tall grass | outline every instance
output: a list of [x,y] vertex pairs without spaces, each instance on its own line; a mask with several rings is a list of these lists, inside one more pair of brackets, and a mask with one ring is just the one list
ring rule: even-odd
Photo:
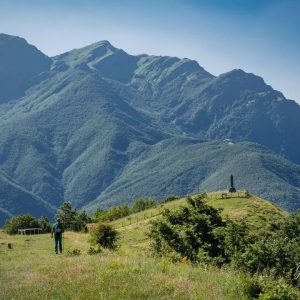
[[[2,232],[0,236],[0,299],[172,299],[245,299],[244,288],[244,275],[228,269],[220,269],[204,266],[193,266],[185,263],[173,264],[164,259],[154,258],[147,254],[147,247],[145,242],[142,238],[143,234],[135,237],[137,229],[133,228],[128,235],[125,231],[121,232],[121,248],[116,252],[105,251],[100,254],[91,256],[86,253],[89,247],[87,234],[66,233],[65,244],[66,249],[81,249],[81,256],[54,255],[53,242],[48,235],[24,236],[17,236],[9,237]],[[11,242],[14,247],[10,251],[7,247],[7,242]],[[127,244],[131,239],[131,245]]]
[[[48,234],[27,236],[9,236],[0,231],[0,299],[201,299],[205,300],[214,299],[247,299],[246,291],[250,276],[229,268],[219,268],[206,265],[192,265],[185,262],[173,264],[165,259],[152,257],[149,251],[149,241],[146,234],[151,217],[143,219],[143,214],[159,213],[162,207],[157,207],[131,216],[132,218],[139,217],[142,221],[125,226],[120,226],[122,219],[113,222],[120,234],[120,248],[116,252],[104,251],[96,255],[88,255],[89,243],[89,234],[65,232],[65,253],[61,255],[54,254],[54,243]],[[222,207],[224,215],[229,214],[233,217],[247,219],[259,228],[274,218],[284,217],[285,213],[274,206],[256,198],[242,199],[208,200],[208,202],[216,207]],[[183,199],[164,204],[164,208],[175,209],[180,205],[184,203]],[[83,253],[78,256],[66,256],[66,251],[78,249]],[[12,243],[12,249],[8,249],[7,243]],[[264,216],[264,220],[259,216]]]

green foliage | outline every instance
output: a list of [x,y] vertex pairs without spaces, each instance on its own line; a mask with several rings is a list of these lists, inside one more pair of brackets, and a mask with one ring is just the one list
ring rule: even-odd
[[64,228],[69,230],[78,231],[83,231],[85,228],[86,224],[91,222],[91,220],[87,215],[85,211],[79,213],[76,209],[72,208],[72,207],[70,202],[64,202],[59,209],[57,213],[57,218],[60,218],[62,223],[64,224]]
[[93,222],[108,222],[112,221],[128,216],[132,213],[134,213],[142,211],[149,208],[156,207],[157,203],[153,198],[149,197],[143,197],[145,198],[140,198],[135,200],[131,208],[130,208],[126,205],[115,206],[109,210],[103,210],[98,208],[94,214],[91,218]]
[[250,299],[271,300],[297,300],[299,294],[295,288],[289,284],[282,278],[276,278],[264,275],[255,275],[249,278],[245,278],[244,287],[245,285],[245,291],[247,295]]
[[23,214],[25,215],[21,215],[14,217],[7,221],[6,222],[4,226],[4,231],[9,234],[16,234],[18,231],[18,229],[31,228],[38,228],[39,226],[39,224],[37,220],[33,216]]
[[240,251],[235,257],[233,262],[236,266],[245,270],[253,274],[254,273],[269,270],[270,273],[276,277],[283,276],[292,283],[293,279],[293,272],[295,269],[296,265],[300,260],[300,245],[296,241],[287,239],[288,238],[280,233],[282,232],[277,232],[276,234],[267,236],[256,236],[254,243],[248,243],[243,251]]
[[84,231],[85,229],[86,224],[91,222],[91,217],[90,219],[85,211],[81,211],[83,212],[77,212],[74,218],[73,226],[72,230],[77,231]]
[[299,299],[297,293],[293,287],[287,284],[283,281],[282,280],[272,285],[267,288],[260,294],[259,299],[262,300],[295,300]]
[[68,250],[66,253],[67,256],[77,256],[81,255],[81,250],[79,249],[71,249],[73,250]]
[[178,196],[172,195],[170,196],[169,196],[165,198],[161,201],[161,203],[165,203],[180,199],[180,197]]
[[176,212],[165,211],[162,218],[152,222],[149,235],[152,239],[151,245],[153,250],[160,255],[166,255],[171,258],[176,257],[175,253],[179,254],[181,258],[186,258],[192,261],[199,261],[221,265],[225,263],[230,263],[237,268],[253,274],[259,273],[263,272],[274,278],[284,277],[289,284],[300,285],[295,279],[295,273],[297,264],[300,260],[299,217],[299,212],[285,219],[280,220],[277,224],[273,224],[273,231],[252,232],[245,222],[235,222],[229,219],[222,221],[218,211],[210,207],[204,203],[200,196],[196,198],[187,198],[188,203],[188,207],[182,207]]
[[243,245],[236,254],[233,259],[233,264],[253,274],[259,272],[266,271],[276,277],[282,276],[291,283],[298,285],[300,284],[295,279],[295,273],[297,265],[300,261],[300,235],[299,212],[290,216],[276,225],[276,230],[269,232],[263,232],[257,235],[249,235],[243,238]]
[[134,213],[142,211],[149,208],[155,207],[157,204],[157,203],[153,198],[149,197],[141,197],[143,198],[139,198],[134,201],[132,206],[131,211]]
[[49,233],[51,230],[51,224],[49,220],[46,216],[42,216],[38,221],[40,229],[41,227],[42,229],[42,231],[46,233]]
[[71,203],[69,202],[64,202],[60,207],[58,211],[57,212],[56,217],[61,219],[61,221],[64,225],[64,228],[67,229],[73,229],[74,227],[74,221],[77,214],[77,213],[76,209],[73,209]]
[[87,252],[89,255],[93,255],[98,254],[102,252],[102,250],[99,246],[99,245],[96,247],[90,247]]
[[92,230],[91,235],[91,241],[93,245],[98,245],[104,248],[107,248],[113,250],[117,248],[117,243],[119,238],[118,236],[118,232],[111,226],[106,224],[100,223]]
[[225,223],[223,222],[218,210],[209,206],[202,200],[202,196],[199,196],[194,199],[190,197],[187,198],[188,207],[181,207],[178,211],[172,212],[168,210],[164,210],[162,220],[156,220],[152,222],[149,235],[152,240],[152,247],[157,253],[162,254],[169,253],[172,251],[179,253],[182,258],[185,257],[192,261],[197,261],[199,258],[199,252],[201,248],[201,255],[209,257],[217,257],[223,254],[216,229],[220,227],[224,227]]
[[[0,224],[10,216],[26,212],[52,217],[55,213],[53,206],[61,205],[58,199],[72,199],[72,204],[81,209],[95,209],[100,203],[107,207],[129,202],[133,198],[151,194],[159,200],[172,193],[183,195],[194,192],[198,189],[215,190],[228,186],[228,170],[234,170],[240,185],[267,199],[271,199],[286,209],[293,210],[299,208],[298,196],[299,192],[300,167],[269,150],[282,149],[284,155],[295,162],[299,163],[299,106],[290,101],[276,101],[284,96],[266,86],[260,78],[240,71],[234,71],[216,78],[191,61],[165,57],[132,56],[120,51],[109,50],[93,45],[50,59],[22,40],[0,68],[0,97],[4,102],[8,100],[5,89],[10,88],[15,92],[24,84],[31,92],[18,94],[21,98],[7,104],[0,104],[0,146],[1,168],[7,173],[0,176]],[[17,83],[31,69],[33,74],[43,65],[41,70],[50,70],[32,81],[29,76]],[[229,137],[237,141],[251,139],[256,143],[240,142],[221,141]],[[128,85],[111,84],[108,79],[125,81]],[[24,49],[33,55],[30,60],[24,61]],[[256,142],[265,144],[268,148],[261,147]],[[258,173],[261,180],[253,180]],[[0,48],[8,46],[5,40]],[[258,101],[249,103],[250,98]],[[223,111],[228,111],[228,115],[224,116]],[[51,71],[48,64],[53,63]],[[174,123],[179,130],[174,130]],[[16,152],[20,155],[10,155]]]
[[114,207],[110,210],[105,210],[97,209],[93,216],[92,217],[92,221],[95,222],[104,222],[111,221],[124,217],[128,216],[131,212],[129,207],[126,205],[123,205]]

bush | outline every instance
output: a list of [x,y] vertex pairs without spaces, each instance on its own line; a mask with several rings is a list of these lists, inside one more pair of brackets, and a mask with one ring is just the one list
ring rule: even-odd
[[93,255],[101,253],[102,251],[100,247],[90,247],[88,251],[86,252],[90,255]]
[[113,250],[117,248],[118,236],[118,232],[109,225],[101,223],[99,223],[91,233],[91,241],[93,245],[99,245],[103,247],[104,248],[112,249]]
[[255,275],[249,279],[245,280],[245,291],[247,295],[250,299],[271,300],[294,300],[299,299],[299,292],[292,286],[286,283],[283,278],[275,278],[271,276],[263,275],[257,276],[259,275]]
[[298,286],[300,281],[295,278],[297,264],[300,260],[300,212],[285,219],[276,224],[272,232],[265,232],[257,233],[251,232],[244,222],[238,223],[228,219],[223,221],[218,211],[203,202],[204,195],[200,195],[194,198],[187,197],[188,207],[182,207],[177,211],[172,212],[165,210],[161,218],[152,222],[149,235],[152,240],[151,245],[154,252],[160,255],[166,255],[169,257],[176,257],[176,252],[181,258],[185,257],[193,262],[199,261],[221,265],[225,263],[230,263],[236,267],[252,274],[260,273],[264,272],[275,278],[283,277],[288,283]]
[[172,195],[170,196],[169,196],[165,198],[161,201],[161,203],[165,203],[170,202],[181,198],[178,196]]
[[104,210],[98,209],[92,217],[93,222],[104,222],[111,221],[124,217],[128,216],[131,212],[129,207],[126,205],[123,205],[114,207],[110,210]]
[[169,254],[173,252],[180,254],[181,258],[185,257],[192,262],[198,261],[201,257],[210,258],[216,258],[225,252],[221,248],[222,244],[219,239],[216,229],[220,227],[224,227],[225,223],[223,222],[218,210],[205,204],[201,195],[193,199],[190,197],[187,198],[188,207],[181,207],[178,211],[172,212],[166,209],[163,213],[163,218],[160,220],[156,220],[151,223],[150,231],[149,235],[152,240],[151,246],[154,251],[161,255]]
[[134,213],[142,211],[149,208],[154,207],[158,204],[157,203],[153,198],[149,197],[144,197],[146,198],[140,198],[135,200],[133,203],[131,210]]
[[71,249],[73,250],[68,250],[66,254],[68,256],[77,256],[81,255],[81,250],[79,249]]
[[33,216],[24,214],[25,215],[21,215],[14,217],[7,221],[6,222],[4,226],[4,231],[9,234],[16,234],[18,233],[18,229],[31,228],[38,228],[39,226],[39,224],[37,220]]
[[295,275],[297,264],[300,260],[300,217],[299,212],[296,214],[291,216],[277,224],[276,225],[277,230],[267,233],[262,233],[258,235],[246,238],[246,243],[244,243],[242,248],[238,251],[232,259],[234,264],[238,267],[252,274],[263,271],[271,274],[275,277],[284,277],[289,282],[295,285],[299,284],[295,278]]

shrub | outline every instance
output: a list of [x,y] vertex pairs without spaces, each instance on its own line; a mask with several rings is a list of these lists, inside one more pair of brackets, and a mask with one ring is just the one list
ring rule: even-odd
[[250,299],[271,300],[294,300],[299,299],[299,292],[293,287],[285,282],[284,278],[275,278],[271,276],[255,275],[249,279],[245,280],[245,291],[247,295]]
[[287,284],[282,280],[280,280],[280,281],[268,287],[260,294],[259,299],[262,300],[295,300],[299,299],[299,295],[295,289],[291,286]]
[[25,215],[21,215],[14,217],[7,221],[6,222],[4,226],[4,231],[9,234],[16,234],[18,231],[18,229],[31,228],[35,228],[39,227],[39,224],[37,220],[33,216],[24,214]]
[[178,196],[172,195],[170,196],[169,196],[165,198],[161,201],[161,203],[165,203],[170,202],[181,198]]
[[158,204],[157,203],[153,198],[149,197],[144,197],[146,198],[139,198],[134,201],[132,206],[131,211],[134,213],[142,211],[149,208],[154,207]]
[[91,233],[91,241],[93,245],[99,245],[103,247],[104,248],[112,249],[113,250],[117,248],[118,236],[118,232],[109,225],[101,223],[99,223]]
[[93,222],[104,222],[111,221],[124,217],[128,216],[131,212],[129,207],[126,205],[122,205],[114,207],[110,210],[104,210],[98,209],[92,217]]
[[188,207],[181,207],[178,211],[172,212],[166,209],[163,213],[163,218],[160,220],[156,220],[151,223],[149,235],[152,240],[151,247],[157,253],[163,255],[167,253],[174,252],[178,253],[182,258],[185,257],[192,262],[199,260],[199,250],[202,257],[219,257],[222,253],[221,244],[219,240],[219,237],[215,229],[219,227],[224,227],[225,223],[223,222],[218,210],[205,204],[201,195],[193,199],[190,197],[187,198]]
[[193,262],[199,261],[219,265],[226,263],[230,263],[236,267],[252,274],[252,275],[263,272],[274,278],[284,277],[287,282],[295,285],[299,285],[299,280],[295,278],[297,264],[300,260],[300,213],[291,216],[277,224],[272,232],[265,232],[257,233],[251,232],[244,222],[238,223],[228,219],[223,221],[218,211],[204,203],[202,199],[204,195],[200,195],[194,198],[187,197],[188,207],[182,207],[177,211],[171,212],[167,210],[163,211],[162,218],[152,222],[150,229],[149,235],[152,240],[151,245],[154,252],[160,255],[165,255],[169,257],[176,257],[175,253],[179,254],[181,258],[185,257]]
[[90,255],[93,255],[101,253],[102,251],[100,247],[90,247],[88,251],[86,252]]
[[79,249],[71,249],[73,250],[68,250],[66,254],[68,256],[77,256],[81,255],[81,250]]
[[296,267],[300,260],[300,217],[299,211],[297,214],[291,216],[277,224],[276,225],[277,230],[273,230],[272,232],[259,234],[250,238],[248,235],[248,240],[233,258],[233,263],[238,267],[253,274],[259,272],[266,271],[276,277],[282,276],[291,283],[297,286],[298,282],[295,278]]

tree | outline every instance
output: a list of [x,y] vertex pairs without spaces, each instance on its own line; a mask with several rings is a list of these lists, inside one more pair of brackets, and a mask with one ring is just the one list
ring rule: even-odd
[[86,224],[91,222],[91,218],[89,217],[85,211],[83,211],[79,213],[76,212],[76,214],[74,218],[73,227],[72,229],[75,231],[83,231],[85,229],[86,225]]
[[69,229],[73,230],[74,228],[74,223],[77,213],[76,209],[73,209],[70,202],[64,202],[60,207],[57,213],[56,217],[59,218],[60,218],[64,225],[65,229]]
[[70,202],[64,202],[61,206],[56,215],[58,219],[59,217],[64,225],[65,229],[67,229],[75,231],[80,231],[84,230],[86,224],[90,222],[91,222],[91,220],[87,215],[85,211],[81,212],[79,212],[71,206]]
[[149,208],[154,207],[158,204],[157,203],[153,198],[149,197],[144,197],[146,198],[139,198],[135,200],[132,206],[131,211],[134,213],[141,211],[142,211]]
[[95,222],[104,222],[111,221],[127,216],[131,213],[130,208],[126,205],[122,205],[114,207],[113,208],[109,210],[105,210],[97,209],[93,216],[92,215],[92,220]]
[[101,246],[104,248],[112,249],[113,250],[117,248],[118,234],[118,232],[109,225],[101,223],[98,223],[96,227],[91,233],[91,240],[92,244]]
[[18,231],[18,229],[31,228],[35,228],[39,227],[39,223],[38,222],[33,216],[25,214],[24,214],[12,218],[5,223],[4,227],[4,231],[9,234],[16,234]]
[[152,240],[152,248],[159,254],[174,252],[192,261],[197,261],[199,257],[199,251],[203,255],[211,257],[216,257],[222,254],[221,244],[219,240],[219,237],[215,230],[216,228],[225,226],[225,223],[223,222],[218,210],[205,204],[201,195],[193,199],[190,197],[187,198],[188,207],[181,207],[178,211],[172,212],[166,209],[163,213],[163,218],[152,222],[149,235]]
[[41,230],[46,233],[51,231],[51,224],[49,220],[46,216],[42,216],[38,221],[39,225],[39,227],[43,229]]

